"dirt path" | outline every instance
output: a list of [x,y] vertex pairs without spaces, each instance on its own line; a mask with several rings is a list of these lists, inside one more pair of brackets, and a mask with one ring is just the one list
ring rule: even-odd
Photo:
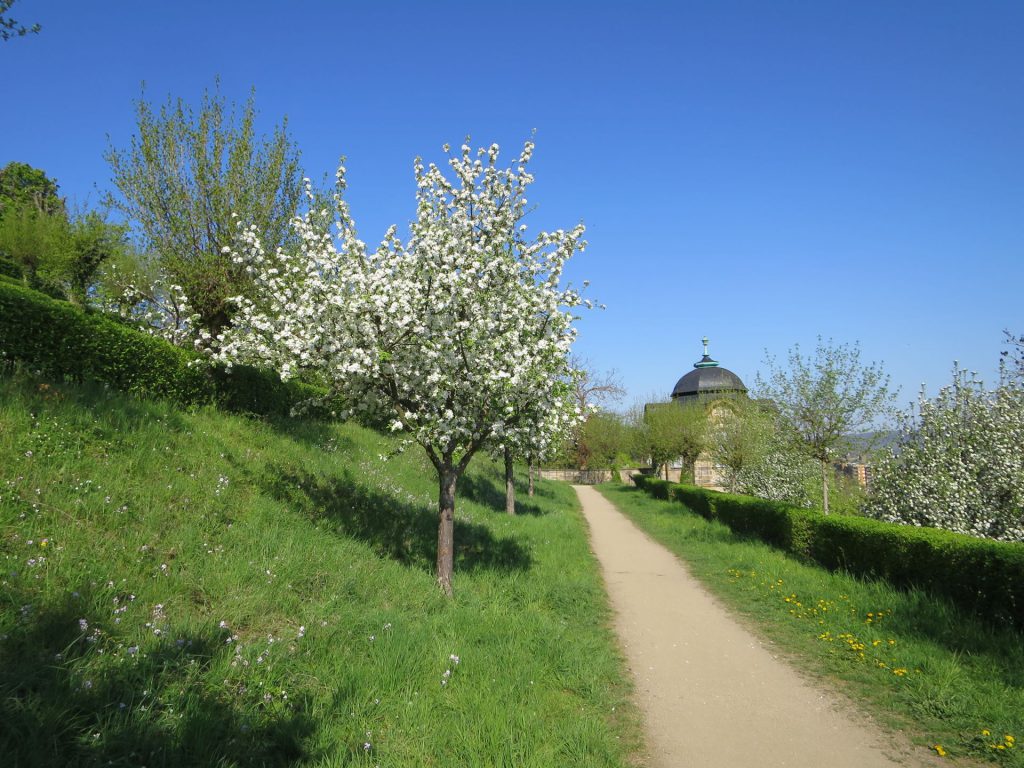
[[647,537],[592,487],[575,486],[591,531],[591,545],[600,563],[615,615],[616,628],[636,684],[638,704],[644,713],[651,766],[670,768],[767,768],[771,766],[862,768],[936,764],[918,752],[914,754],[849,710],[849,701],[813,686],[728,615],[670,552]]

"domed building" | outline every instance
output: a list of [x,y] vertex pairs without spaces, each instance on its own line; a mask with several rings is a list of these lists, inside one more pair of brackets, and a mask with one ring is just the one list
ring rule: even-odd
[[694,364],[694,369],[679,379],[671,393],[672,400],[684,404],[695,401],[722,398],[746,397],[748,390],[738,376],[711,358],[708,353],[708,337],[702,339],[704,350],[703,358]]
[[[708,350],[708,340],[706,336],[702,340],[704,350],[702,358],[694,364],[693,369],[680,378],[671,392],[671,399],[674,404],[685,406],[699,403],[705,407],[710,428],[714,429],[715,424],[721,424],[734,410],[726,405],[725,401],[748,397],[748,390],[738,375],[726,368],[710,357]],[[705,451],[697,457],[692,466],[694,484],[701,487],[722,490],[722,473],[720,468]],[[683,460],[679,459],[666,467],[666,477],[679,482],[684,472]],[[656,407],[651,405],[646,408]]]

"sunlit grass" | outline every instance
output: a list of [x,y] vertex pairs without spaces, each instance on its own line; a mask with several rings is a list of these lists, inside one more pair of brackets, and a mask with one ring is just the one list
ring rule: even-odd
[[1024,732],[1024,640],[1018,632],[996,629],[945,602],[918,591],[900,591],[880,581],[858,579],[799,562],[761,542],[738,537],[722,524],[711,523],[676,502],[658,501],[641,492],[621,485],[600,485],[601,492],[643,529],[682,558],[693,573],[716,594],[753,623],[754,631],[774,641],[808,676],[828,678],[883,723],[902,730],[940,756],[973,756],[1024,767],[1024,753],[1015,745]]
[[498,766],[625,765],[638,748],[636,719],[611,631],[606,601],[571,488],[544,482],[533,499],[520,492],[520,516],[504,515],[498,472],[486,462],[463,483],[457,508],[455,600],[445,600],[433,581],[436,485],[430,465],[414,450],[382,463],[395,444],[360,427],[299,421],[259,422],[204,409],[185,413],[166,404],[128,399],[100,390],[41,384],[27,377],[0,377],[0,750],[4,765],[265,765]]

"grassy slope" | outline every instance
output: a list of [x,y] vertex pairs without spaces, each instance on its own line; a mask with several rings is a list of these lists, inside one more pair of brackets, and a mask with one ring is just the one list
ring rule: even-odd
[[709,522],[676,502],[659,501],[626,486],[606,485],[599,489],[638,525],[686,561],[692,573],[731,606],[756,623],[757,629],[792,656],[800,669],[837,682],[856,701],[865,703],[878,720],[909,732],[915,741],[952,756],[971,756],[1024,767],[1024,747],[1016,747],[1016,739],[1024,739],[1024,643],[1019,633],[995,630],[945,603],[918,592],[896,591],[883,582],[861,580],[799,562],[761,542],[737,537],[724,525]]
[[186,413],[159,403],[5,377],[0,378],[0,749],[5,765],[144,765],[618,766],[638,748],[635,716],[608,623],[606,602],[572,493],[568,486],[543,483],[514,520],[500,512],[498,473],[486,463],[461,486],[456,527],[456,599],[447,602],[433,583],[436,483],[418,449],[381,463],[392,443],[359,427],[301,422],[262,423],[207,410]]

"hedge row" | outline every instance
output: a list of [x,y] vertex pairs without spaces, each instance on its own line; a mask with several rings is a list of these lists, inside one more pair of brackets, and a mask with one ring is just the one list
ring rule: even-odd
[[997,623],[1009,623],[1024,630],[1024,545],[976,538],[937,529],[898,525],[861,517],[825,516],[821,512],[745,496],[722,493],[685,485],[673,484],[650,476],[634,476],[635,483],[656,498],[671,499],[710,520],[719,520],[741,535],[752,535],[776,547],[830,569],[840,569],[859,576],[881,578],[898,587],[916,587],[948,598],[963,608]]
[[222,368],[188,364],[198,359],[196,355],[101,314],[85,312],[66,302],[55,300],[7,279],[0,279],[0,360],[21,363],[45,376],[76,381],[98,381],[121,391],[170,399],[184,405],[213,403],[232,410],[264,415],[286,415],[296,403],[319,394],[318,390],[296,382],[283,383],[275,373],[238,365],[229,373]]

